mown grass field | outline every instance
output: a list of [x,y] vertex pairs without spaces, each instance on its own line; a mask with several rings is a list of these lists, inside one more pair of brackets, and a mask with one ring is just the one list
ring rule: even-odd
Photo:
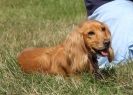
[[96,80],[92,77],[87,74],[82,74],[80,79],[75,78],[71,77],[65,79],[60,76],[53,76],[38,74],[24,74],[20,69],[17,63],[16,57],[19,52],[23,49],[27,47],[48,47],[53,46],[62,42],[65,38],[68,33],[72,31],[76,24],[86,19],[86,12],[83,0],[0,0],[0,95],[133,95],[133,64],[130,63],[121,67],[110,70],[110,71],[106,70],[109,76],[103,80]]

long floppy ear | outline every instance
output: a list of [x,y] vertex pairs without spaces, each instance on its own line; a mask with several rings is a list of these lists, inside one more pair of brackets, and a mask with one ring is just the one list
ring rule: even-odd
[[108,53],[108,57],[107,55],[109,62],[113,62],[112,61],[114,58],[114,52],[112,48],[113,47],[109,47]]
[[78,29],[75,29],[75,31],[73,31],[69,34],[64,42],[64,46],[66,50],[72,53],[73,52],[74,53],[75,52],[76,53],[80,51],[78,50],[82,51],[85,50],[85,46],[83,37],[81,33],[80,33]]

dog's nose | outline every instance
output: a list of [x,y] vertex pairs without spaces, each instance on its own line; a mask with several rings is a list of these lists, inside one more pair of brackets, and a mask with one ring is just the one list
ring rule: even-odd
[[104,41],[104,43],[103,43],[106,49],[107,48],[108,48],[110,44],[110,43],[109,39],[108,41]]

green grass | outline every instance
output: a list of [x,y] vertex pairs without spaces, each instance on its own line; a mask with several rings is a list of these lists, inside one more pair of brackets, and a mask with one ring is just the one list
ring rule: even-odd
[[109,76],[104,80],[96,80],[92,77],[87,74],[82,74],[80,79],[73,77],[68,78],[64,79],[63,77],[59,76],[54,76],[38,74],[24,74],[20,69],[17,63],[16,57],[19,52],[23,49],[27,47],[48,47],[53,46],[62,42],[65,38],[68,33],[71,32],[75,25],[87,18],[86,17],[86,12],[83,0],[0,0],[0,95],[133,95],[133,66],[132,62],[127,65],[122,66],[119,68],[110,70],[106,70]]

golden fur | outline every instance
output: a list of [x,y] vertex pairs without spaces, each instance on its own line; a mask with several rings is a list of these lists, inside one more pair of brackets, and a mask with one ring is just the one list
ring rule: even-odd
[[87,20],[76,27],[76,29],[69,34],[66,39],[63,43],[55,47],[47,48],[29,48],[24,50],[19,54],[18,59],[20,65],[23,71],[29,73],[34,72],[38,72],[51,74],[70,75],[86,71],[87,72],[93,73],[97,73],[98,69],[96,54],[102,55],[99,53],[103,51],[102,50],[107,53],[108,53],[108,57],[109,61],[112,61],[113,57],[113,51],[109,43],[105,51],[105,42],[109,42],[111,38],[111,34],[110,34],[109,30],[106,25],[100,22],[92,20]]

